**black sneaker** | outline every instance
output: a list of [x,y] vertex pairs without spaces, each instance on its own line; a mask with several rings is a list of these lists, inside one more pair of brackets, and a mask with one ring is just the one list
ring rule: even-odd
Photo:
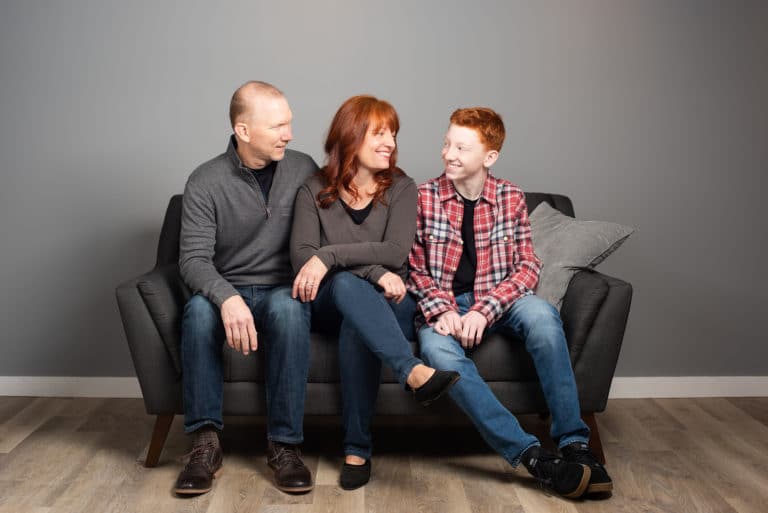
[[584,494],[588,487],[591,475],[590,467],[582,464],[564,460],[539,446],[533,446],[526,450],[521,457],[521,461],[531,475],[546,487],[567,498],[579,498]]
[[587,444],[580,442],[577,442],[564,446],[561,450],[564,460],[588,466],[591,471],[591,475],[588,487],[586,493],[611,493],[613,488],[612,481],[605,468],[596,458],[589,449]]

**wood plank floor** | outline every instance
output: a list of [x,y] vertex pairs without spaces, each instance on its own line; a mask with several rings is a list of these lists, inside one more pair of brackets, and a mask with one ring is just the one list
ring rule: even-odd
[[[684,512],[761,513],[768,511],[768,398],[628,400],[611,400],[605,413],[597,415],[610,472],[616,486],[612,497],[604,500],[569,501],[544,493],[522,468],[516,471],[484,445],[472,428],[459,425],[443,426],[421,419],[411,419],[417,425],[403,426],[381,418],[374,432],[376,451],[373,461],[373,479],[365,488],[346,493],[337,486],[340,438],[338,419],[307,419],[305,457],[317,480],[314,492],[293,497],[275,489],[265,459],[265,434],[263,418],[229,418],[224,434],[225,468],[211,493],[195,498],[178,499],[170,491],[188,448],[188,440],[182,433],[181,418],[176,418],[158,467],[149,470],[142,466],[153,422],[138,399],[76,399],[0,397],[0,513],[136,512],[387,513],[409,513]],[[523,426],[541,437],[546,436],[547,424],[534,415],[522,417]]]

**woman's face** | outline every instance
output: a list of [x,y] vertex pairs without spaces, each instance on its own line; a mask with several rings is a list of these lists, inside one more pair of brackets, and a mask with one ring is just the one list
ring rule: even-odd
[[370,129],[366,134],[364,141],[357,154],[357,159],[359,164],[359,168],[364,168],[372,172],[381,171],[390,168],[390,159],[396,147],[396,134],[393,134],[390,128],[383,127],[376,129]]

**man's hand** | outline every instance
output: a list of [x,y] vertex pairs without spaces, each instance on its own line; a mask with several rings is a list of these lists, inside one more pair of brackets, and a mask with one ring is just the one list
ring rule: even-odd
[[487,319],[483,315],[476,311],[469,311],[468,313],[461,317],[462,328],[460,336],[460,340],[461,344],[464,348],[468,349],[480,344],[484,332],[487,326]]
[[313,301],[316,297],[319,286],[321,281],[326,274],[328,269],[324,263],[316,256],[312,256],[301,268],[294,281],[292,291],[292,296],[295,300],[298,296],[302,302]]
[[384,289],[384,298],[395,300],[394,301],[399,304],[404,299],[406,292],[406,288],[402,279],[396,274],[392,272],[387,272],[377,281],[378,285]]
[[460,338],[462,330],[462,319],[457,311],[450,310],[439,315],[434,326],[435,331],[439,334],[445,336],[451,335],[458,340]]
[[225,300],[221,306],[221,315],[226,335],[227,343],[231,348],[246,355],[251,351],[256,351],[258,347],[257,338],[252,312],[240,295],[235,295]]

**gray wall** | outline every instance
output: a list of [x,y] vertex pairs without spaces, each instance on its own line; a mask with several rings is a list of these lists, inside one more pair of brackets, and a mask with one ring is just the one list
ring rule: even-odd
[[322,137],[337,106],[350,95],[368,92],[392,101],[401,114],[400,163],[418,182],[440,173],[439,151],[449,112],[461,105],[486,104],[503,113],[509,136],[495,173],[531,191],[554,191],[570,195],[580,218],[618,221],[638,228],[636,234],[600,268],[635,285],[635,297],[618,371],[621,376],[686,375],[767,375],[768,367],[762,321],[766,318],[766,225],[761,199],[765,196],[768,149],[768,3],[761,1],[564,1],[222,2],[133,2],[1,0],[0,9],[0,279],[4,292],[0,298],[0,375],[129,376],[133,373],[114,298],[117,283],[151,269],[161,219],[169,196],[182,190],[186,176],[197,164],[224,150],[229,131],[226,117],[228,97],[241,82],[253,78],[269,80],[285,90],[295,112],[294,147],[321,159]]

